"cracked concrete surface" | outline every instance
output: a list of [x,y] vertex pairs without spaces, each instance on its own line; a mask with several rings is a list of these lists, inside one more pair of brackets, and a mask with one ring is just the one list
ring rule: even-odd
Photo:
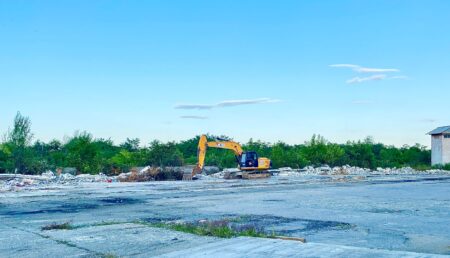
[[[106,183],[84,183],[77,186],[62,186],[51,189],[0,193],[0,257],[148,257],[152,256],[171,257],[238,257],[287,256],[310,257],[324,256],[367,257],[431,257],[450,254],[450,230],[449,226],[450,210],[450,178],[443,176],[418,175],[414,176],[376,176],[357,181],[347,182],[332,180],[328,177],[274,177],[269,179],[250,181],[201,180],[190,182]],[[306,237],[306,245],[291,241],[253,238],[241,238],[223,239],[194,235],[136,224],[136,220],[153,222],[183,220],[216,219],[239,216],[245,218],[248,222],[263,227],[269,232],[297,237]],[[56,222],[68,222],[81,227],[71,230],[56,230],[42,231],[40,227]],[[102,222],[115,222],[116,224],[98,224]]]

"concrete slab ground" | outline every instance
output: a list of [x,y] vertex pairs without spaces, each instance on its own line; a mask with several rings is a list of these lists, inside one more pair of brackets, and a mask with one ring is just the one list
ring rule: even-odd
[[[189,182],[107,183],[90,183],[62,186],[38,190],[0,193],[0,257],[215,257],[431,257],[450,254],[450,176],[417,175],[413,176],[375,176],[349,181],[328,177],[280,177],[251,181],[201,180]],[[307,238],[306,244],[291,241],[245,237],[226,239],[193,235],[136,223],[140,221],[152,222],[209,220],[238,217],[269,232],[289,236]],[[40,230],[44,226],[68,221],[77,228],[69,230]]]

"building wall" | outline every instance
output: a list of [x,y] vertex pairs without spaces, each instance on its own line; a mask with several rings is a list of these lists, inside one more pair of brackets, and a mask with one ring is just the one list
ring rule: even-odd
[[442,164],[450,164],[450,138],[443,138],[442,151]]
[[[443,135],[432,135],[431,141],[432,151],[432,165],[444,164],[443,163],[443,148],[442,150],[443,144]],[[450,139],[445,139],[448,140]]]

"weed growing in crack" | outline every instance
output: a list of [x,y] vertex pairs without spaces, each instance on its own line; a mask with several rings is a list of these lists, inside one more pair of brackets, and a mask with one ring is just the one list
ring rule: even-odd
[[229,238],[242,236],[253,237],[268,238],[272,236],[265,233],[262,228],[255,227],[254,225],[247,225],[237,226],[230,224],[230,220],[223,219],[225,220],[221,220],[209,221],[205,220],[195,223],[146,223],[138,222],[141,224],[162,228],[203,236],[212,236],[222,238]]
[[69,222],[66,222],[62,223],[54,223],[41,227],[42,232],[43,231],[50,230],[69,230],[74,229],[74,226]]

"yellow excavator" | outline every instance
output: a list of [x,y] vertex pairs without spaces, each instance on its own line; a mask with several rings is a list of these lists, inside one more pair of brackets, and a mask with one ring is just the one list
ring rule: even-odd
[[262,178],[270,176],[270,172],[269,174],[268,171],[271,167],[271,160],[267,158],[259,157],[257,153],[253,151],[244,151],[239,143],[222,139],[218,139],[217,141],[208,141],[206,135],[202,135],[199,141],[197,153],[198,161],[196,167],[193,169],[192,176],[193,179],[197,174],[201,173],[204,167],[207,148],[217,148],[231,150],[234,152],[238,166],[239,172],[233,174],[231,178],[242,178],[247,179],[258,178]]

